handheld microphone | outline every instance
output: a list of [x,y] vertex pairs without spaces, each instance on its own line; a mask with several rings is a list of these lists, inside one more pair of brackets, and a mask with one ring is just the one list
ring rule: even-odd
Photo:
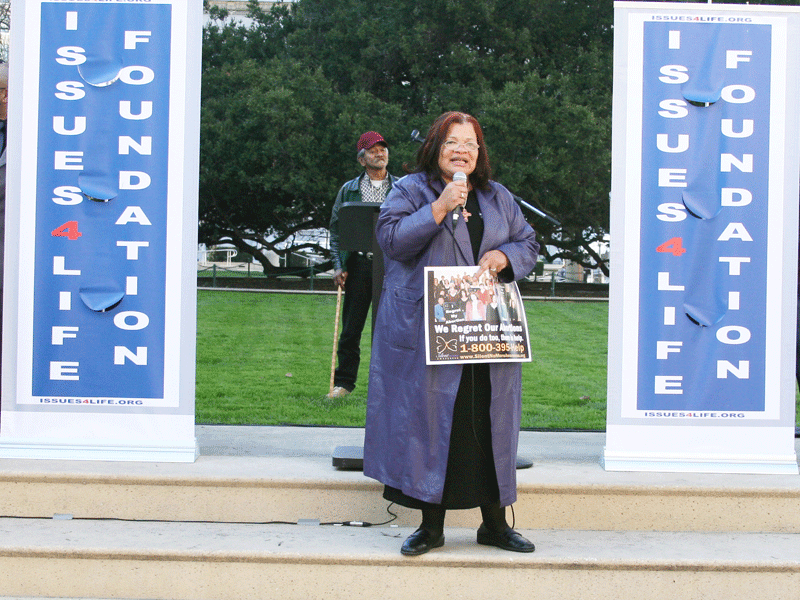
[[[459,171],[454,174],[452,179],[453,181],[466,182],[467,180],[467,175],[463,172]],[[463,211],[463,206],[458,206],[453,212],[452,216],[454,224],[458,220],[459,216]]]

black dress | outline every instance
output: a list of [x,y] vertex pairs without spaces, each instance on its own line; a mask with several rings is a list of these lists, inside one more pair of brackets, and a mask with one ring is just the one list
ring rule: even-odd
[[[383,496],[387,500],[412,509],[438,508],[451,509],[468,509],[493,503],[500,500],[491,442],[491,420],[490,416],[491,388],[488,364],[463,364],[462,376],[455,401],[447,468],[441,504],[431,504],[409,496],[396,488],[385,486]],[[480,245],[483,235],[483,222],[476,195],[473,190],[468,197],[466,209],[470,215],[466,224],[468,230],[475,263],[479,260]]]

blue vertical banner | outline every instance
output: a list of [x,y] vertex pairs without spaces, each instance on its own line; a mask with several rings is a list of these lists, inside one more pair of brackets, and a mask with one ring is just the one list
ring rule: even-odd
[[766,328],[767,228],[770,116],[771,26],[658,21],[644,23],[643,90],[642,105],[648,107],[642,126],[640,288],[643,292],[639,307],[639,348],[648,350],[639,370],[638,409],[649,412],[708,412],[737,414],[764,411]]
[[141,404],[164,395],[165,267],[169,133],[171,6],[163,5],[57,3],[43,5],[41,16],[41,57],[39,109],[34,280],[33,395],[47,402],[61,398],[127,400]]
[[70,1],[34,0],[16,4],[11,37],[6,253],[3,302],[3,352],[0,427],[0,457],[186,461],[195,459],[194,412],[197,216],[202,2],[99,0]]
[[607,469],[797,473],[794,445],[794,356],[797,261],[798,165],[798,62],[787,42],[799,33],[797,8],[616,2],[612,193],[612,270],[609,347],[608,443],[604,458]]

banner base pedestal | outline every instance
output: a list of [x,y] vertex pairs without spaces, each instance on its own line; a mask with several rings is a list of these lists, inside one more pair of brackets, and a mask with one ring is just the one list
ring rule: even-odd
[[139,415],[93,414],[90,421],[85,413],[68,413],[60,414],[9,411],[3,415],[3,421],[0,430],[0,459],[86,460],[136,462],[194,462],[199,455],[195,430],[194,415],[157,415],[159,419],[153,419],[153,415]]
[[40,440],[9,439],[0,441],[0,459],[82,460],[103,461],[150,462],[193,463],[200,454],[196,442],[167,446],[151,446],[132,444],[121,444],[114,446],[101,443],[81,443],[74,440],[61,443],[57,442],[47,443]]
[[774,456],[735,456],[713,455],[704,456],[690,455],[623,453],[604,450],[602,465],[608,471],[640,472],[703,473],[798,475],[798,467],[796,455]]
[[627,471],[704,473],[797,475],[799,472],[795,447],[794,427],[701,426],[697,425],[669,426],[638,425],[608,425],[602,462],[606,471]]

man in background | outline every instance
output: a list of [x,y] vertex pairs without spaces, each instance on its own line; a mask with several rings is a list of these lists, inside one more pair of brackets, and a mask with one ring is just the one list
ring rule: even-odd
[[357,142],[357,160],[364,170],[359,176],[345,183],[340,189],[336,197],[330,222],[330,245],[334,266],[334,282],[337,287],[343,287],[345,294],[342,312],[342,330],[338,345],[338,364],[334,376],[334,389],[328,396],[334,398],[346,396],[355,388],[360,360],[360,340],[372,299],[372,255],[366,252],[340,252],[340,231],[349,225],[339,220],[339,211],[343,203],[356,202],[371,202],[381,204],[397,178],[387,172],[389,156],[388,144],[378,132],[370,131],[363,134]]

